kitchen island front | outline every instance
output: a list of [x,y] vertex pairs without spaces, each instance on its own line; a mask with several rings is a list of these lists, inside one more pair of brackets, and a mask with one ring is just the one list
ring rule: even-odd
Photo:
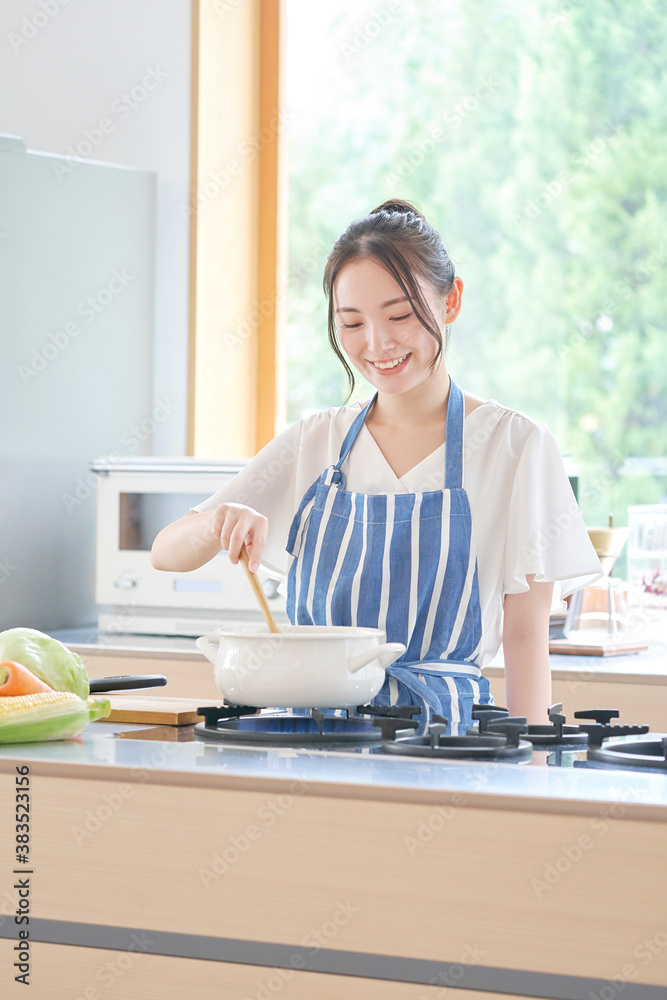
[[667,773],[548,766],[537,752],[529,764],[451,762],[314,750],[240,748],[178,741],[179,731],[95,722],[79,740],[0,748],[2,893],[2,996],[22,996],[13,965],[18,938],[16,873],[15,769],[28,767],[30,783],[30,971],[33,996],[47,1000],[122,998],[351,998],[480,1000],[498,996],[612,1000],[616,997],[664,1000],[667,983]]

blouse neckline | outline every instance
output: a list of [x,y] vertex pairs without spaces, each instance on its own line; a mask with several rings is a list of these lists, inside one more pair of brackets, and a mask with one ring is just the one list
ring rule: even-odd
[[412,479],[426,463],[435,462],[437,457],[442,456],[442,473],[444,482],[444,462],[445,444],[444,442],[422,460],[405,473],[402,477],[398,477],[387,460],[378,444],[364,423],[360,433],[360,439],[363,434],[365,448],[370,445],[384,465],[394,481],[401,489],[407,492],[415,492],[415,490],[411,490],[409,485]]
[[[444,461],[446,442],[444,442],[402,476],[398,477],[391,467],[375,439],[364,423],[357,443],[363,443],[364,451],[370,446],[380,459],[396,484],[405,492],[420,492],[420,487],[413,482],[414,478],[417,484],[423,480],[423,471],[422,467],[428,464],[434,464],[434,470],[438,465],[442,465],[442,475],[444,484]],[[473,414],[490,404],[497,403],[493,398],[485,401],[464,417],[464,425]],[[365,404],[358,401],[357,405],[362,409]]]

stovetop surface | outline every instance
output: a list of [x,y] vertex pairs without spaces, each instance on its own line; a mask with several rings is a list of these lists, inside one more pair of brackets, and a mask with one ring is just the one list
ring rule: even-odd
[[[299,756],[308,755],[327,757],[332,755],[339,756],[386,758],[390,757],[380,740],[374,741],[364,740],[354,741],[344,744],[334,741],[323,741],[313,745],[288,746],[262,745],[248,741],[231,738],[223,743],[205,741],[195,732],[196,726],[179,727],[178,744],[192,744],[243,753],[243,751],[292,753]],[[586,766],[587,748],[581,745],[574,747],[533,747],[531,759],[510,760],[493,762],[524,766],[528,764],[559,767],[575,767]],[[156,739],[156,729],[145,729],[116,734],[118,739],[135,741]],[[414,763],[415,759],[399,753],[395,756],[407,763]],[[471,760],[463,760],[455,763],[473,765],[479,763]],[[465,736],[466,728],[462,726],[456,732]],[[452,761],[436,761],[437,764],[452,763]],[[167,727],[159,727],[165,736]],[[421,758],[422,762],[433,758]]]
[[[285,747],[260,745],[247,742],[235,741],[233,737],[225,743],[205,743],[206,746],[237,751],[290,751],[298,755],[307,754],[328,756],[333,754],[371,757],[384,759],[391,757],[412,764],[429,760],[436,765],[451,764],[478,766],[483,763],[501,764],[515,767],[528,765],[567,768],[615,770],[621,772],[647,773],[644,767],[635,768],[615,766],[588,759],[588,749],[585,745],[548,747],[533,745],[531,755],[513,759],[482,761],[467,759],[456,760],[428,757],[411,757],[406,753],[401,754],[400,743],[395,754],[390,754],[381,741],[342,744],[324,741],[315,745],[306,745]],[[179,735],[179,742],[202,745],[203,741],[195,734],[195,726],[185,727]],[[119,734],[122,739],[154,739],[148,730],[143,733]],[[620,737],[619,742],[636,743],[643,738]],[[650,739],[655,740],[661,734],[651,734]],[[463,736],[465,731],[462,726],[459,733]]]
[[251,707],[224,703],[217,706],[201,706],[202,720],[194,726],[194,740],[210,744],[360,752],[367,750],[373,753],[415,759],[529,763],[536,749],[547,753],[546,766],[600,767],[636,770],[653,769],[667,772],[667,739],[649,733],[649,726],[621,723],[619,710],[592,708],[576,711],[569,725],[561,702],[548,707],[548,724],[528,724],[525,717],[511,716],[506,708],[495,705],[472,705],[472,722],[454,722],[434,713],[426,724],[420,724],[421,709],[415,706],[389,707],[359,706],[354,710],[261,710]]

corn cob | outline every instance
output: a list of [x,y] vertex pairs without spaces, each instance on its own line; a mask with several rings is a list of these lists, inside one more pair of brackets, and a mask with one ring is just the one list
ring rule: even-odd
[[109,715],[110,705],[108,699],[88,699],[87,703],[72,692],[54,692],[0,698],[0,743],[21,743],[65,739],[79,735],[90,721]]

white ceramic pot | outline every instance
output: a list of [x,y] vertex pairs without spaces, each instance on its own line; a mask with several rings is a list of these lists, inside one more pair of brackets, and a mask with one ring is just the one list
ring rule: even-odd
[[214,665],[215,680],[225,699],[231,703],[259,707],[317,707],[348,708],[367,703],[378,694],[384,682],[386,668],[405,652],[404,644],[384,642],[385,633],[382,629],[341,626],[282,625],[283,635],[273,635],[250,625],[216,629],[215,633],[197,639],[196,646]]

